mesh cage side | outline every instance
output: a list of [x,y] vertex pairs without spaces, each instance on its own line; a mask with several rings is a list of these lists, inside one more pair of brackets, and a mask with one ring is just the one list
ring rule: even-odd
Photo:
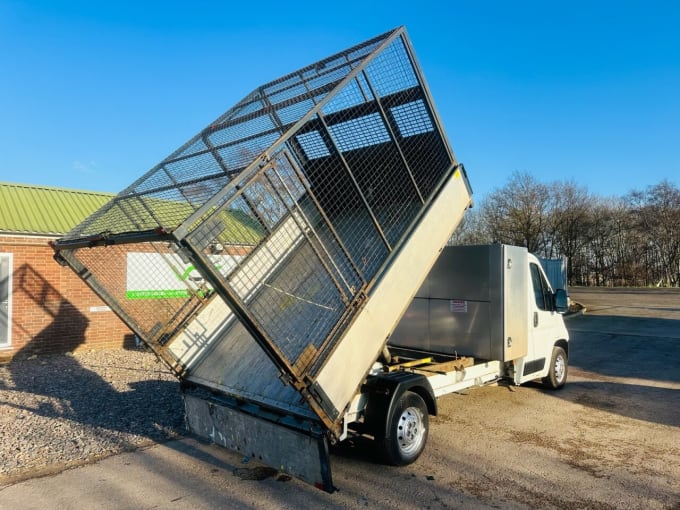
[[[164,346],[172,337],[176,331],[210,299],[212,291],[190,262],[185,260],[174,243],[154,242],[68,250],[59,252],[94,290],[126,323],[143,340],[157,350],[164,350]],[[172,366],[175,360],[168,360]]]
[[[298,374],[313,366],[318,368],[342,333],[342,327],[356,313],[355,300],[374,283],[396,247],[404,240],[441,180],[453,163],[431,110],[429,99],[409,56],[404,40],[399,36],[332,94],[320,110],[291,135],[272,158],[272,164],[240,178],[237,192],[224,199],[209,219],[196,226],[186,239],[193,250],[207,255],[215,244],[223,244],[221,238],[235,237],[232,229],[218,220],[220,214],[237,210],[262,227],[262,236],[229,275],[215,266],[208,268],[249,318],[264,341]],[[311,86],[323,87],[326,82],[347,74],[347,58],[328,62],[327,74],[310,79]],[[271,98],[283,103],[303,90],[295,76],[276,85]],[[224,353],[229,334],[214,349]],[[207,359],[198,372],[213,372]],[[275,108],[271,117],[278,118]]]
[[404,38],[398,37],[366,67],[366,78],[378,97],[410,170],[423,197],[429,197],[452,162],[443,133],[439,131],[424,84],[420,82],[412,61],[407,50]]
[[[197,226],[185,241],[208,262],[209,270],[255,320],[276,351],[300,371],[314,358],[333,328],[346,312],[346,307],[361,287],[361,280],[352,263],[333,237],[330,226],[324,222],[323,216],[307,194],[308,184],[302,175],[296,173],[285,154],[280,154],[272,165],[260,173],[243,187],[242,192],[234,196],[217,209],[211,218]],[[220,216],[236,210],[263,226],[265,234],[234,267],[226,271],[212,262],[210,254],[224,246],[221,240],[235,236],[233,227],[220,221]],[[221,340],[228,342],[228,335]]]

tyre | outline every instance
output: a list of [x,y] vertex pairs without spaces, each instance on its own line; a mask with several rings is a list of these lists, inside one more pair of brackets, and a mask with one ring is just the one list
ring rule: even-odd
[[548,375],[543,380],[543,384],[550,389],[561,389],[565,384],[567,379],[568,365],[568,359],[565,351],[562,347],[556,346],[553,349]]
[[401,395],[388,424],[388,437],[383,439],[382,449],[385,460],[389,464],[398,466],[410,464],[418,458],[424,449],[427,440],[429,425],[429,416],[425,402],[418,394],[408,391]]

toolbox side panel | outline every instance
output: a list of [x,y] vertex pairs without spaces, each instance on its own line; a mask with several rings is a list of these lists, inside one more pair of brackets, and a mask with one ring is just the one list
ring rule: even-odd
[[[476,358],[489,359],[492,355],[492,345],[490,331],[490,324],[492,320],[490,312],[491,303],[470,301],[462,305],[452,304],[451,300],[437,299],[427,299],[429,314],[429,326],[428,330],[429,342],[428,349],[435,352],[453,355],[464,355]],[[452,331],[455,331],[455,341],[452,343]]]
[[528,338],[527,297],[528,268],[526,248],[495,244],[475,246],[450,246],[445,248],[390,339],[390,345],[454,355],[470,356],[479,359],[509,361],[526,355]]

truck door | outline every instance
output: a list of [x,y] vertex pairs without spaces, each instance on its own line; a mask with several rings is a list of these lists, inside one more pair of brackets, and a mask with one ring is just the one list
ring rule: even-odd
[[527,358],[523,364],[521,378],[522,382],[533,379],[530,375],[542,371],[549,363],[553,345],[559,338],[561,331],[559,326],[562,322],[561,316],[554,310],[553,304],[552,291],[543,272],[538,263],[530,262],[531,288],[533,292],[533,298],[529,308],[530,312],[529,324],[530,338]]

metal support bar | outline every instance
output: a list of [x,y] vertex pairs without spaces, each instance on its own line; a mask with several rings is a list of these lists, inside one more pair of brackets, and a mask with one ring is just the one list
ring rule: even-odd
[[379,112],[394,144],[401,158],[410,180],[422,204],[424,204],[425,201],[416,182],[415,178],[396,136],[393,129],[393,125],[388,116],[382,104],[381,99],[370,80],[365,70],[363,70],[362,73],[371,93],[375,99]]
[[189,204],[193,206],[191,198],[185,192],[185,188],[176,180],[171,172],[167,169],[165,165],[161,165],[160,167],[169,180],[173,183],[174,186]]
[[[346,107],[341,110],[324,114],[326,123],[330,126],[352,119],[364,117],[373,113],[379,113],[377,99],[374,98],[364,103]],[[407,89],[395,92],[381,97],[380,100],[383,106],[390,108],[412,102],[415,99],[422,99],[422,94],[419,87],[412,87]],[[319,122],[312,118],[295,132],[295,136],[319,129]]]
[[[413,49],[409,43],[404,29],[402,34],[398,35],[401,39],[413,70],[421,87],[424,92],[423,96],[424,102],[436,126],[438,132],[444,134],[445,132],[443,125],[432,103],[432,96],[424,76],[417,62]],[[442,137],[444,145],[451,160],[455,166],[457,162],[454,152],[449,143],[446,143],[446,135]]]
[[[175,237],[180,240],[188,235],[190,227],[203,218],[209,210],[211,215],[218,213],[227,204],[231,203],[247,189],[249,183],[258,178],[269,166],[262,164],[253,174],[247,177],[246,182],[239,182],[235,179],[228,182],[223,189],[203,204],[203,206],[188,217],[179,227],[174,230]],[[253,163],[244,170],[239,175],[246,173],[249,170],[254,170]],[[221,203],[230,191],[234,193],[223,203]],[[216,210],[212,211],[216,206],[221,206]]]
[[[140,198],[148,195],[152,193],[157,194],[166,191],[178,189],[178,184],[169,184],[171,185],[159,186],[151,190],[136,192],[132,192],[124,196],[123,199],[136,198]],[[188,180],[181,183],[181,186],[187,186],[198,183],[213,179],[217,179],[226,175],[222,172],[211,174],[201,177]],[[232,172],[231,176],[237,174],[239,170]]]
[[[271,103],[260,109],[242,116],[223,121],[218,121],[212,124],[208,129],[216,131],[217,130],[233,126],[269,113],[273,109],[280,109],[308,100],[314,101],[315,97],[319,95],[328,93],[336,88],[338,81],[334,81],[313,89],[308,88],[308,92],[298,95],[277,103],[274,107]],[[336,66],[322,73],[316,74],[312,77],[316,80],[336,70],[340,66]],[[293,83],[291,86],[283,88],[274,92],[276,94],[295,87],[302,83]],[[349,61],[345,64],[350,66],[356,62],[360,61],[365,57],[359,57]],[[258,100],[262,100],[267,94],[262,87],[260,89],[262,96],[258,96]],[[310,80],[302,78],[301,79],[305,84]],[[251,104],[256,101],[252,101],[245,104]]]
[[[274,128],[269,130],[259,132],[255,134],[243,137],[233,141],[217,145],[210,144],[208,148],[181,155],[163,161],[163,165],[174,164],[188,159],[192,159],[198,156],[203,155],[227,148],[271,134],[281,134],[281,129],[277,128]],[[205,129],[201,134],[201,139],[205,142],[210,134],[220,131],[220,129]],[[229,171],[227,175],[233,175],[238,174],[238,171]]]
[[400,363],[387,367],[387,372],[391,372],[408,368],[420,367],[418,366],[423,365],[429,364],[433,362],[433,357],[427,357],[420,359],[413,360],[406,362]]
[[[206,132],[204,131],[202,138],[205,145],[210,149],[210,153],[218,164],[226,176],[229,177],[234,174],[231,173],[223,159],[219,153],[217,148],[213,145]],[[266,223],[260,215],[248,196],[244,194],[243,198],[246,204],[250,209],[260,225],[266,232],[271,232]]]
[[156,229],[138,232],[129,232],[109,235],[105,233],[69,240],[60,239],[49,243],[56,252],[63,249],[91,248],[97,246],[105,246],[119,244],[127,244],[173,240],[173,235],[162,228]]

